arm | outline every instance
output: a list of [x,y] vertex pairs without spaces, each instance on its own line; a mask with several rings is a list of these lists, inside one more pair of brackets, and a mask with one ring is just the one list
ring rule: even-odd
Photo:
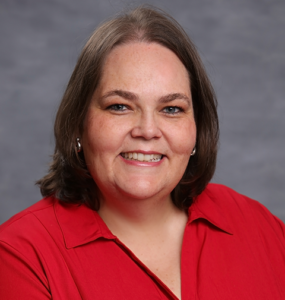
[[280,228],[284,238],[285,238],[285,225],[279,218],[274,215],[273,215],[275,220],[276,220],[277,223]]
[[0,299],[11,300],[19,299],[24,300],[34,300],[32,299],[44,300],[53,299],[49,291],[48,282],[43,271],[37,267],[32,265],[30,261],[21,253],[8,244],[0,240]]

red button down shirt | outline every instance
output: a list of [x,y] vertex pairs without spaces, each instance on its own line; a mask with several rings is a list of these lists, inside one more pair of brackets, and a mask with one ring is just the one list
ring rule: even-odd
[[[0,227],[0,299],[6,300],[15,299],[27,300],[36,299],[72,300],[117,299],[177,299],[164,283],[158,278],[115,236],[110,231],[97,213],[82,205],[64,205],[52,197],[44,199],[10,219]],[[182,299],[219,300],[235,299],[240,300],[285,299],[285,228],[283,223],[275,217],[262,205],[223,186],[210,184],[189,209],[189,219],[185,229],[182,249],[181,268]]]

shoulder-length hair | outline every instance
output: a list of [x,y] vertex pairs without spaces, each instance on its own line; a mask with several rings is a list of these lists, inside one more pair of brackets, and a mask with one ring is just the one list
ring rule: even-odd
[[199,56],[192,42],[178,22],[163,11],[146,6],[142,6],[116,17],[102,24],[92,35],[84,47],[73,72],[59,107],[54,125],[55,143],[55,150],[48,174],[37,182],[43,196],[55,195],[59,200],[71,203],[84,203],[95,210],[99,209],[99,191],[85,164],[84,151],[77,153],[76,144],[76,138],[82,135],[85,116],[88,109],[91,98],[99,83],[106,57],[114,47],[132,42],[158,43],[174,52],[185,66],[189,74],[194,111],[194,115],[197,129],[196,153],[189,161],[185,172],[181,180],[171,194],[174,204],[181,209],[187,209],[192,203],[194,198],[203,191],[215,172],[219,130],[216,97]]

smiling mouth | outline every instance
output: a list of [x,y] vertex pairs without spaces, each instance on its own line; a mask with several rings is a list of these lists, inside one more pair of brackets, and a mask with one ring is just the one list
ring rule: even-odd
[[132,160],[144,162],[158,162],[162,159],[163,155],[157,154],[147,154],[132,152],[128,152],[130,153],[121,153],[120,155],[124,158],[128,160]]

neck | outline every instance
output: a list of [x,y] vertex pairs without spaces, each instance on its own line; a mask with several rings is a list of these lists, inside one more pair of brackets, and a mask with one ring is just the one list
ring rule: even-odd
[[119,237],[126,236],[132,237],[131,236],[155,234],[159,231],[163,230],[172,224],[172,220],[179,215],[185,215],[185,213],[177,208],[173,203],[170,195],[162,197],[154,197],[150,199],[131,199],[125,196],[121,198],[115,197],[105,198],[101,202],[101,206],[98,212],[101,217],[112,232],[114,234]]

